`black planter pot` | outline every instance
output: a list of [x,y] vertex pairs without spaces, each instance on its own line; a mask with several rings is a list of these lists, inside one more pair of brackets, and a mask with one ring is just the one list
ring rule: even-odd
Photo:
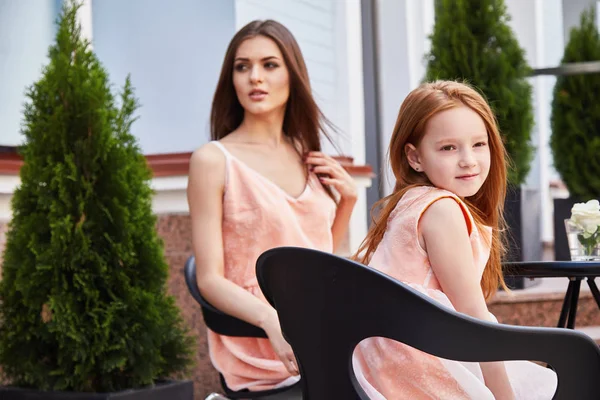
[[193,385],[193,381],[162,381],[151,387],[136,389],[126,390],[118,392],[98,393],[68,392],[61,392],[43,391],[14,387],[0,387],[0,400],[110,400],[194,400]]
[[554,256],[556,261],[570,261],[570,252],[566,235],[566,229],[564,224],[564,220],[570,218],[572,206],[579,201],[570,197],[568,198],[555,198],[553,203],[554,203],[553,223],[554,227],[553,229],[554,235]]
[[[541,214],[541,203],[539,190],[523,187],[519,187],[509,186],[505,202],[504,216],[507,224],[508,235],[508,247],[505,261],[533,261],[541,260],[542,255],[541,234],[540,222]],[[506,282],[507,286],[512,289],[522,289],[533,286],[537,283],[527,278],[519,277],[507,277]]]

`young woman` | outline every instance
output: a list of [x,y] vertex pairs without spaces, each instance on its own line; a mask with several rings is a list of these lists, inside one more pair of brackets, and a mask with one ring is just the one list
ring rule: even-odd
[[295,39],[285,27],[274,21],[252,21],[234,36],[227,50],[214,97],[211,118],[211,133],[213,141],[195,150],[190,162],[188,192],[198,284],[203,296],[213,305],[224,312],[264,329],[269,339],[223,337],[209,330],[208,343],[212,362],[232,390],[263,390],[291,384],[298,380],[298,369],[291,348],[282,336],[276,311],[267,303],[258,286],[255,274],[255,263],[261,253],[271,248],[281,246],[298,246],[333,252],[346,233],[356,198],[356,189],[351,178],[335,160],[321,152],[321,139],[326,121],[313,98],[303,57]]

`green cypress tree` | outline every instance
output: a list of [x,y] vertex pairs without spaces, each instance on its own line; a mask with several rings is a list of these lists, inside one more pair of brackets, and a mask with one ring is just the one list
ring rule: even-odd
[[497,117],[500,130],[513,165],[509,172],[509,182],[518,186],[524,182],[529,171],[533,153],[531,142],[531,131],[533,126],[532,97],[532,86],[526,79],[530,72],[523,51],[520,47],[512,30],[507,24],[510,19],[503,0],[436,0],[436,10],[434,30],[431,39],[431,50],[427,57],[426,81],[431,81],[439,79],[456,80],[465,80],[480,90],[488,100]]
[[167,267],[151,207],[150,171],[130,130],[138,104],[128,77],[121,94],[119,108],[111,92],[107,74],[81,34],[76,18],[78,4],[65,2],[59,18],[55,44],[49,48],[49,61],[41,78],[28,89],[22,131],[26,140],[21,150],[24,162],[20,172],[21,183],[12,200],[13,217],[9,225],[0,285],[0,363],[5,380],[15,385],[50,390],[106,392],[152,384],[158,378],[180,375],[190,366],[192,343],[173,298],[166,293]]
[[[552,107],[551,122],[552,132],[550,142],[555,167],[573,197],[580,200],[599,199],[600,193],[600,73],[559,76],[555,85]],[[573,28],[561,62],[570,63],[600,60],[600,35],[596,26],[595,10],[592,8],[582,13],[579,27]]]

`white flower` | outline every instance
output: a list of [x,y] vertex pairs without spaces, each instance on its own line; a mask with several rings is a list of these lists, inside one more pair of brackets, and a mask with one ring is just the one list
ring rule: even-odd
[[600,202],[597,200],[591,200],[586,203],[577,203],[572,207],[571,214],[571,221],[585,232],[583,234],[586,239],[587,238],[593,235],[597,231],[600,226]]

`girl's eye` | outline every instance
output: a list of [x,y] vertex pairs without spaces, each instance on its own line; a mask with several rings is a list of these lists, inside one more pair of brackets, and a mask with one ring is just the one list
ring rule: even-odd
[[278,64],[277,64],[273,62],[268,62],[264,64],[265,68],[269,69],[273,69],[278,67]]
[[247,68],[245,64],[238,64],[234,66],[234,69],[237,71],[245,71]]
[[455,146],[453,145],[446,145],[441,148],[442,151],[451,151],[455,149]]
[[475,147],[482,147],[487,145],[487,143],[485,142],[479,142],[475,144]]

